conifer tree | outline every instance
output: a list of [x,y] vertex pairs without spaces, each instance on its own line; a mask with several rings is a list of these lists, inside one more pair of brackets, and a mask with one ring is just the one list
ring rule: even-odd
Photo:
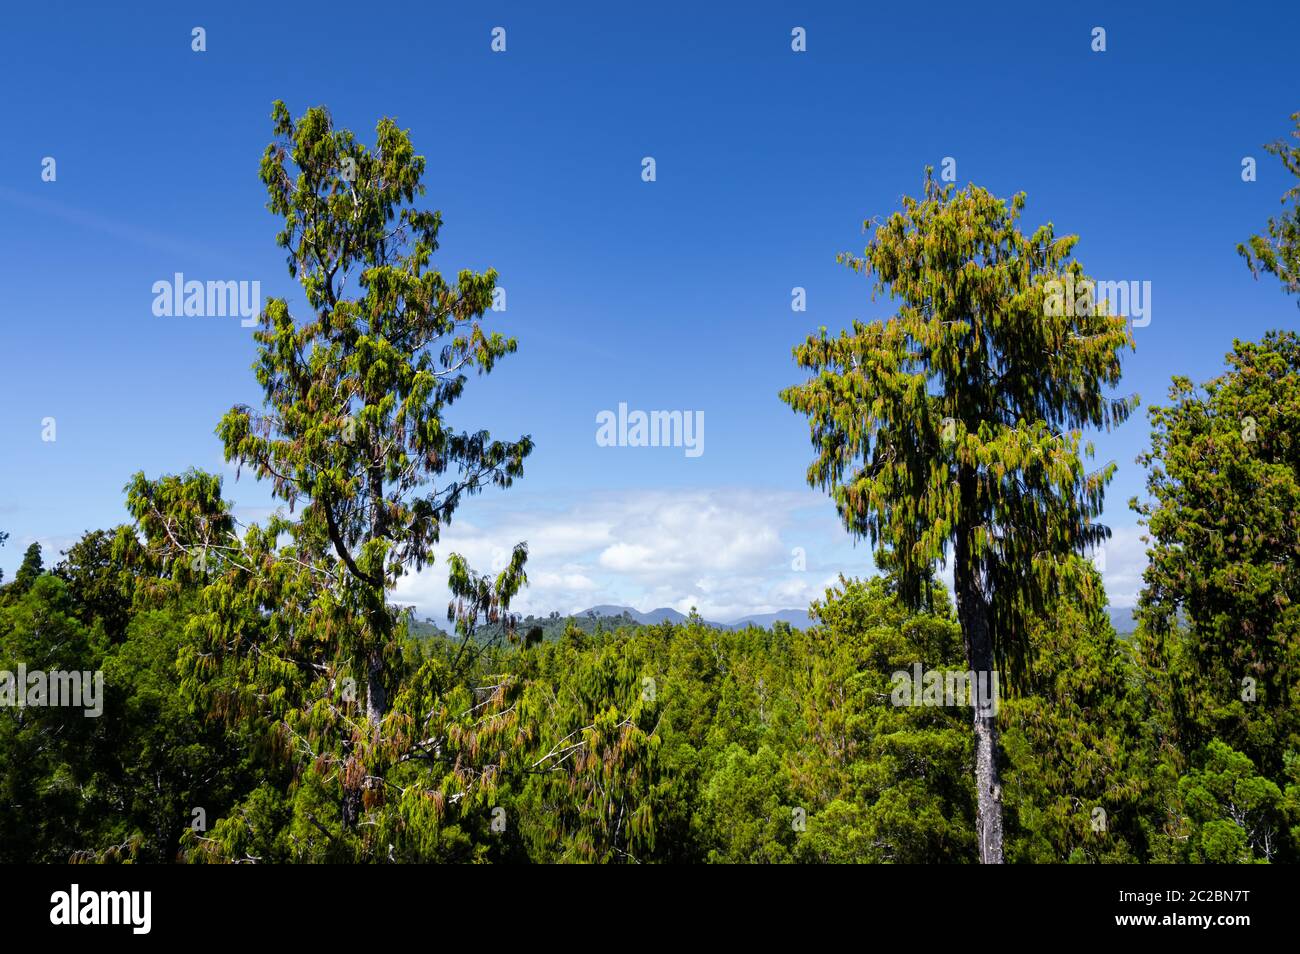
[[1300,439],[1300,335],[1275,330],[1258,342],[1235,341],[1226,372],[1198,388],[1185,375],[1173,378],[1168,405],[1151,408],[1151,448],[1138,459],[1148,468],[1148,499],[1131,501],[1146,525],[1150,543],[1139,608],[1142,657],[1147,666],[1163,676],[1157,696],[1181,750],[1195,754],[1216,737],[1247,756],[1266,773],[1280,776],[1287,750],[1300,752],[1300,716],[1294,695],[1300,682]]
[[44,571],[43,556],[39,543],[33,542],[26,550],[21,564],[8,588],[11,596],[16,597],[26,593]]
[[[274,494],[293,504],[306,499],[302,520],[327,538],[362,609],[366,635],[358,649],[364,658],[367,714],[376,721],[386,709],[382,648],[390,642],[392,622],[384,591],[410,566],[421,568],[461,500],[488,485],[509,486],[532,448],[531,440],[493,441],[486,431],[455,433],[444,420],[445,412],[463,393],[469,369],[488,374],[499,358],[516,350],[516,340],[485,331],[479,319],[490,307],[497,273],[462,270],[453,286],[429,263],[439,244],[442,214],[408,205],[423,193],[424,157],[415,155],[408,135],[387,118],[378,122],[375,152],[356,142],[350,131],[335,131],[324,108],[312,108],[295,124],[281,101],[272,113],[278,141],[268,147],[260,168],[271,211],[285,220],[276,242],[286,249],[289,271],[302,283],[314,319],[299,325],[283,299],[272,299],[263,313],[257,376],[266,396],[266,413],[236,406],[218,427],[228,458],[273,481]],[[458,476],[440,489],[424,492],[427,484],[451,468]]]
[[[1252,235],[1248,242],[1239,244],[1237,249],[1256,278],[1264,271],[1279,279],[1285,292],[1292,294],[1300,293],[1300,181],[1283,194],[1281,201],[1284,205],[1291,204],[1279,217],[1269,219],[1265,235]],[[1280,139],[1264,146],[1265,150],[1278,157],[1288,173],[1300,180],[1300,145],[1288,145],[1285,140]],[[1290,135],[1300,143],[1300,111],[1290,117],[1297,125]]]
[[[343,785],[340,822],[354,829],[363,808],[383,803],[386,768],[409,760],[445,703],[432,679],[415,680],[429,692],[403,694],[408,710],[386,721],[399,685],[401,613],[387,595],[406,571],[423,568],[461,502],[489,486],[507,487],[522,474],[532,440],[496,441],[485,431],[456,431],[447,420],[448,409],[462,396],[471,371],[487,375],[517,342],[484,328],[497,273],[461,270],[453,283],[431,266],[442,225],[441,213],[415,207],[425,166],[406,133],[388,118],[378,122],[373,151],[333,124],[325,108],[311,108],[296,122],[278,100],[272,114],[275,136],[260,162],[270,210],[284,221],[277,238],[312,313],[304,319],[293,314],[286,299],[269,299],[260,318],[256,372],[265,407],[234,406],[217,427],[228,460],[264,479],[290,510],[238,535],[217,478],[198,472],[151,482],[139,474],[128,488],[128,502],[154,558],[162,558],[172,581],[204,583],[204,611],[192,619],[196,647],[187,659],[188,686],[225,714],[257,709],[280,726],[280,743]],[[452,618],[466,641],[480,616],[498,623],[525,579],[526,547],[520,543],[507,567],[494,578],[477,575],[454,553],[448,560]],[[314,812],[308,820],[324,831],[328,828]]]
[[[847,529],[877,546],[877,564],[897,574],[900,596],[912,607],[927,604],[936,561],[953,556],[957,608],[968,664],[975,679],[1001,666],[1013,680],[1022,674],[1032,613],[1043,611],[1066,581],[1082,586],[1074,555],[1105,540],[1110,531],[1096,522],[1114,464],[1089,472],[1083,460],[1093,449],[1081,444],[1083,426],[1109,428],[1127,418],[1135,401],[1105,395],[1120,379],[1120,348],[1133,345],[1125,320],[1099,307],[1081,266],[1070,258],[1077,236],[1057,237],[1049,223],[1026,237],[1016,224],[1026,201],[1022,192],[1007,202],[976,186],[939,186],[927,169],[923,198],[905,197],[902,210],[877,227],[862,257],[844,254],[839,259],[899,302],[895,314],[832,336],[823,328],[793,350],[796,362],[815,376],[780,393],[786,403],[809,418],[815,457],[806,474],[810,484],[828,490]],[[975,765],[981,861],[998,863],[1004,858],[995,715],[974,709]]]

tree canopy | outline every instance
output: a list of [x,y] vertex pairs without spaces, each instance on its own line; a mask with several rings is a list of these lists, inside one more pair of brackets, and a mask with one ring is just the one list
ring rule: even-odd
[[[1120,350],[1133,344],[1124,319],[1099,304],[1079,262],[1070,259],[1077,237],[1057,237],[1050,223],[1025,236],[1018,225],[1026,196],[1002,200],[974,184],[962,190],[935,182],[927,169],[922,198],[905,197],[902,209],[875,227],[863,255],[841,254],[841,262],[873,279],[873,294],[887,293],[897,305],[894,315],[831,336],[824,328],[794,350],[795,360],[813,376],[781,392],[782,400],[808,418],[815,457],[807,472],[808,484],[828,490],[848,531],[877,545],[877,564],[894,572],[906,603],[919,609],[929,599],[936,562],[953,556],[957,606],[971,672],[991,674],[996,666],[1023,680],[1033,622],[1066,587],[1088,583],[1075,572],[1075,556],[1104,541],[1109,531],[1097,522],[1113,463],[1091,472],[1084,464],[1093,447],[1082,442],[1082,427],[1108,428],[1127,419],[1134,401],[1106,394],[1120,379]],[[1002,860],[995,720],[975,717],[984,859]],[[1056,307],[1053,285],[1080,289],[1079,307]]]

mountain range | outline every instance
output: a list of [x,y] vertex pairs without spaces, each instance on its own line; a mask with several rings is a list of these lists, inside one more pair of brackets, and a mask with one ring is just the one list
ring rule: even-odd
[[[571,619],[579,623],[601,619],[617,620],[625,618],[632,623],[643,625],[654,625],[667,621],[674,624],[684,623],[689,617],[672,608],[662,607],[644,613],[626,605],[602,604],[565,616],[556,613],[548,617],[527,617],[521,622],[524,630],[539,624],[547,633],[558,635],[563,629],[563,620]],[[807,630],[813,624],[806,610],[784,609],[771,613],[750,615],[727,622],[704,620],[705,625],[730,630],[741,629],[748,625],[769,629],[778,619],[797,630]],[[1122,636],[1131,634],[1136,628],[1132,607],[1109,607],[1107,611],[1117,633]],[[442,628],[431,620],[412,622],[412,632],[418,635],[429,635],[443,632]],[[483,627],[482,635],[498,632],[494,627]],[[590,623],[582,628],[590,629]]]
[[[689,617],[673,609],[664,607],[645,612],[641,612],[630,606],[603,604],[572,614],[576,617],[615,617],[626,616],[638,624],[651,625],[667,621],[675,624],[685,622]],[[803,630],[813,625],[807,610],[783,609],[772,613],[750,615],[728,622],[704,620],[706,625],[724,629],[740,629],[750,625],[766,628],[779,620],[788,624],[793,628]]]
[[1114,629],[1118,635],[1130,635],[1136,630],[1136,620],[1133,607],[1121,607],[1109,606],[1107,611]]

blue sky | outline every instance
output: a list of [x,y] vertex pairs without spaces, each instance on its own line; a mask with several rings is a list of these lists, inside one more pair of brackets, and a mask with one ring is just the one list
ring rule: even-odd
[[[0,279],[4,280],[0,527],[11,532],[0,565],[11,575],[31,539],[59,550],[86,530],[123,521],[122,486],[134,471],[224,470],[213,426],[232,402],[257,402],[251,333],[232,318],[155,318],[151,285],[161,279],[254,280],[301,310],[304,296],[287,274],[257,171],[276,97],[297,114],[318,103],[369,143],[379,116],[394,116],[428,160],[428,204],[444,212],[440,269],[496,267],[509,299],[499,324],[519,339],[521,350],[471,390],[453,421],[537,441],[525,479],[509,492],[480,497],[463,508],[445,543],[482,562],[520,538],[530,540],[533,585],[520,608],[572,610],[601,602],[698,607],[719,619],[803,604],[839,573],[869,572],[869,548],[850,542],[824,499],[806,488],[807,428],[775,395],[799,377],[789,350],[811,330],[890,313],[834,256],[863,246],[862,219],[887,214],[920,185],[924,165],[955,157],[959,182],[1028,195],[1027,227],[1046,220],[1082,238],[1075,252],[1093,276],[1152,282],[1152,320],[1126,360],[1123,390],[1159,403],[1172,374],[1216,375],[1232,339],[1297,325],[1297,307],[1270,281],[1254,282],[1233,249],[1272,214],[1289,182],[1260,145],[1286,134],[1300,98],[1293,66],[1300,7],[1173,4],[1138,10],[1125,3],[893,5],[836,4],[650,5],[414,4],[401,16],[352,4],[143,4],[131,10],[54,4],[13,8],[0,41],[4,146],[0,153]],[[1145,411],[1096,445],[1121,467],[1108,495],[1108,586],[1116,603],[1132,602],[1142,555],[1127,500],[1144,486],[1134,457],[1147,442]],[[704,411],[706,452],[596,446],[596,413],[618,407]],[[406,582],[399,596],[441,616],[441,568]],[[252,519],[270,502],[261,486],[228,470],[226,493]],[[1258,182],[1241,182],[1242,157],[1258,157]],[[791,313],[791,287],[807,288],[808,312]],[[792,27],[807,28],[808,52],[790,51]],[[1107,52],[1091,52],[1092,27],[1107,29]],[[491,29],[506,28],[507,52],[491,52]],[[641,181],[642,157],[656,158],[657,182]],[[191,51],[192,27],[206,29],[207,52]],[[57,181],[41,181],[44,156],[57,159]],[[41,441],[44,417],[56,418],[57,441]],[[807,570],[792,570],[793,548],[807,552]]]

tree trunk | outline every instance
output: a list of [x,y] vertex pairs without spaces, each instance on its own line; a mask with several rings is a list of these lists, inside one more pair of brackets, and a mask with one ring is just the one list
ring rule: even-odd
[[[959,531],[957,538],[955,576],[958,615],[962,631],[971,678],[973,723],[975,735],[975,776],[977,800],[977,828],[981,863],[1003,864],[1002,797],[997,748],[996,705],[988,704],[996,700],[997,684],[994,680],[992,635],[989,624],[989,611],[970,548],[971,534]],[[983,685],[995,695],[991,698],[975,694],[975,686]]]
[[367,716],[372,725],[377,724],[387,711],[387,696],[383,678],[383,668],[381,652],[377,650],[370,653],[367,662],[368,671],[367,680]]
[[997,757],[998,736],[995,715],[983,713],[979,707],[973,707],[976,742],[976,760],[975,771],[977,791],[977,819],[981,863],[996,864],[1003,863],[1003,840],[1001,786]]
[[[385,591],[382,586],[373,595],[374,604],[370,611],[371,636],[374,642],[367,658],[367,716],[372,726],[377,725],[387,711],[388,703],[384,679],[383,652],[390,636],[390,624]],[[378,428],[372,424],[369,433],[369,445],[372,456],[367,475],[372,506],[371,523],[368,541],[386,537],[387,517],[385,506],[383,465],[375,449],[379,446]],[[380,576],[384,575],[381,567]]]

